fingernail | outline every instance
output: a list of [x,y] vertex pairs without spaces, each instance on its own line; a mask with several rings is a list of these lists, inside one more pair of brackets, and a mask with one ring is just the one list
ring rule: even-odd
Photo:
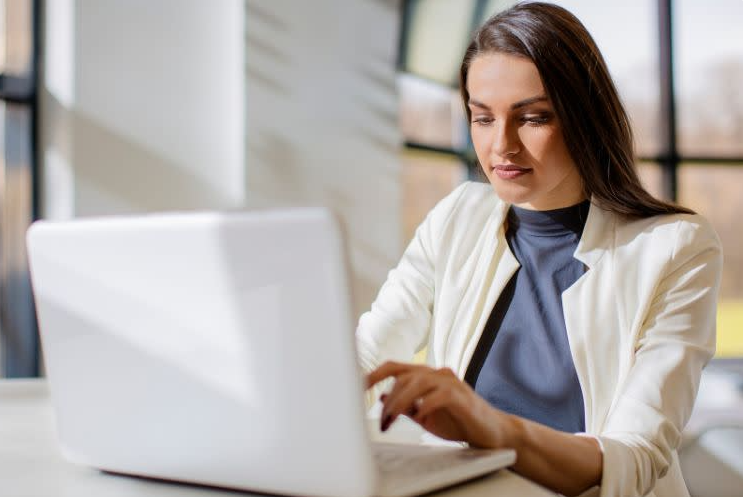
[[387,415],[382,418],[380,428],[382,432],[385,432],[389,427],[391,423],[392,419],[391,415]]

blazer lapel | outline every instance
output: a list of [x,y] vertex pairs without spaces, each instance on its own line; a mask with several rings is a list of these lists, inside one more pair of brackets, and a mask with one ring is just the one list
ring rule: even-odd
[[495,228],[496,234],[491,240],[491,245],[484,250],[479,265],[482,269],[482,277],[479,282],[473,307],[470,312],[472,320],[466,328],[468,332],[463,348],[458,348],[461,352],[457,362],[458,366],[456,373],[463,379],[467,369],[494,305],[506,285],[520,265],[510,249],[506,240],[504,222],[510,205],[504,202],[500,202],[496,209],[490,226]]
[[617,375],[618,363],[614,360],[618,334],[621,330],[616,304],[611,254],[605,255],[611,250],[615,227],[615,216],[592,203],[584,230],[574,256],[586,265],[587,270],[580,279],[563,292],[562,299],[566,330],[574,363],[583,393],[585,410],[586,432],[596,433],[602,424],[612,398]]

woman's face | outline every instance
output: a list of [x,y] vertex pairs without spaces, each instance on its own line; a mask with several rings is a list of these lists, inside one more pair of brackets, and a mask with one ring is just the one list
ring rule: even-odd
[[549,210],[575,205],[585,198],[582,192],[582,180],[564,142],[560,123],[545,92],[536,66],[528,59],[500,53],[478,55],[471,62],[467,79],[468,105],[472,116],[470,127],[476,154],[485,174],[500,198],[521,207],[537,210]]

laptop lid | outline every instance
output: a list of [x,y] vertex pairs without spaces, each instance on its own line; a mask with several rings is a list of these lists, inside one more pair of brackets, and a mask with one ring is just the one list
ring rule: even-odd
[[365,428],[361,376],[355,360],[354,334],[342,239],[337,223],[328,210],[316,208],[258,212],[169,214],[35,223],[28,231],[29,258],[43,349],[61,445],[68,459],[110,471],[276,493],[357,496],[373,494],[375,474]]

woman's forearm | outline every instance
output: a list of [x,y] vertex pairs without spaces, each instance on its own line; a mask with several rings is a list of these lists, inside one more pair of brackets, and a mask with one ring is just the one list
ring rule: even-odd
[[591,437],[587,437],[561,432],[535,422],[515,416],[508,416],[507,422],[512,424],[506,431],[510,435],[506,445],[515,449],[517,453],[517,460],[513,470],[524,477],[567,496],[577,495],[600,483],[602,475],[602,454],[598,441]]

